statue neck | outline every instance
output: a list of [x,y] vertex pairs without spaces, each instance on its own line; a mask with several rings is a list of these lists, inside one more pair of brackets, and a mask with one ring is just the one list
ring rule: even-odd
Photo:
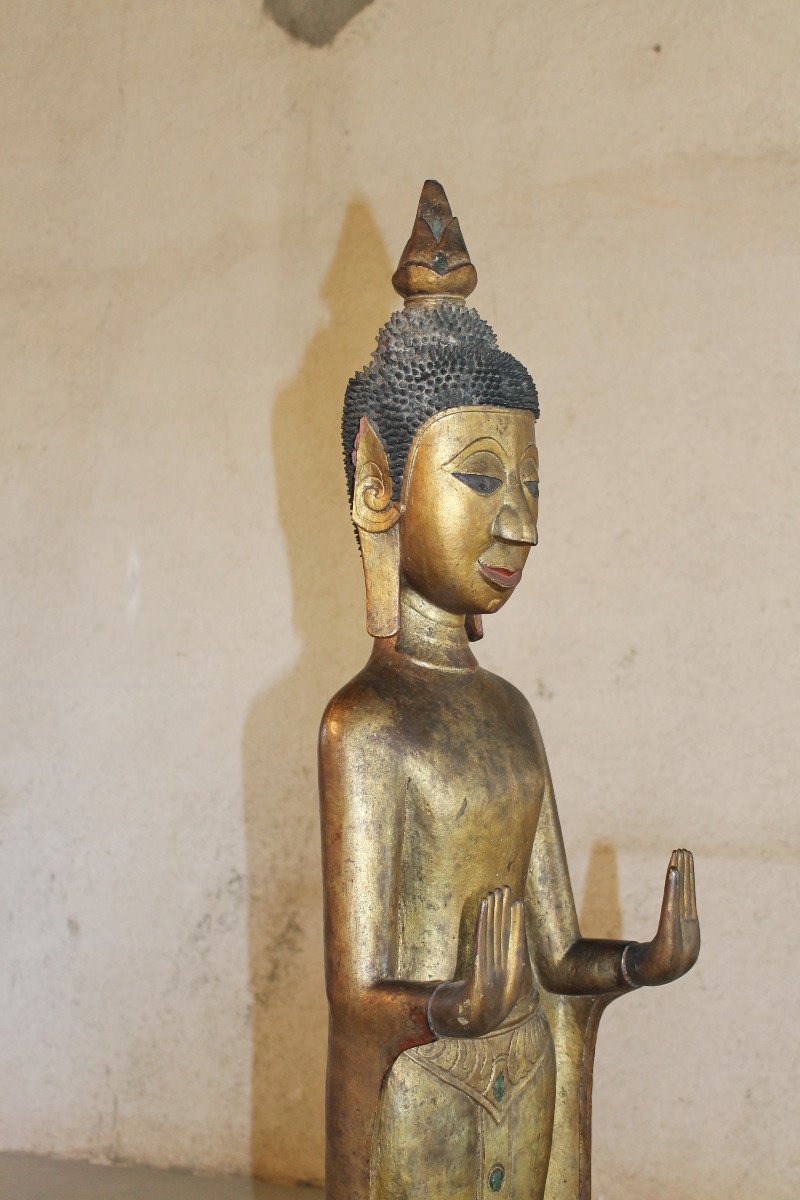
[[466,672],[476,671],[478,664],[471,650],[465,627],[465,615],[454,615],[427,600],[408,584],[404,582],[401,587],[400,598],[400,629],[395,642],[395,652],[406,656],[418,664],[435,669]]

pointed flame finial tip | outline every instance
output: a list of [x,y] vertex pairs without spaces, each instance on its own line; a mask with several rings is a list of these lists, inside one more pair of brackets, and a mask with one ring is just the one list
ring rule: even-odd
[[454,217],[444,189],[438,181],[429,179],[424,183],[411,236],[404,250],[392,279],[395,290],[404,297],[406,306],[447,302],[463,304],[477,284],[477,273],[469,257],[460,229],[458,219]]

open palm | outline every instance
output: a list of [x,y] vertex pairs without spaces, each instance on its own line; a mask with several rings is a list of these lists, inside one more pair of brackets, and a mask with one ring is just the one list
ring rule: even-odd
[[673,852],[668,868],[658,929],[652,942],[630,945],[626,952],[625,965],[632,982],[638,985],[655,986],[675,980],[690,970],[698,958],[700,947],[700,929],[697,914],[693,855],[688,850],[678,849]]

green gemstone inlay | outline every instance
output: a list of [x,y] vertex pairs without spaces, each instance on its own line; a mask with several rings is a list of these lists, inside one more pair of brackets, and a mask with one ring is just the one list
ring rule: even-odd
[[504,1074],[500,1073],[496,1078],[493,1085],[493,1094],[496,1101],[500,1102],[504,1096],[506,1088],[506,1082]]
[[446,272],[448,265],[447,257],[444,253],[438,252],[432,257],[432,265],[434,269],[438,274],[442,274]]
[[494,1193],[499,1192],[502,1187],[505,1175],[504,1168],[498,1164],[491,1171],[488,1177],[488,1183],[490,1188]]

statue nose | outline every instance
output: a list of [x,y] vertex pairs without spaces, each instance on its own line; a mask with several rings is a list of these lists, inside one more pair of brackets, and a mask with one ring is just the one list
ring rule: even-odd
[[495,519],[492,530],[493,535],[500,540],[533,546],[537,545],[538,540],[537,525],[520,482],[507,488],[504,502]]

